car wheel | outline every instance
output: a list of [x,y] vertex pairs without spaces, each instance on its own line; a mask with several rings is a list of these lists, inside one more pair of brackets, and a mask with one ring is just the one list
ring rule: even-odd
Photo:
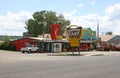
[[28,53],[32,53],[31,48],[28,52]]
[[38,48],[36,52],[39,52],[39,50]]
[[25,53],[23,50],[22,53]]

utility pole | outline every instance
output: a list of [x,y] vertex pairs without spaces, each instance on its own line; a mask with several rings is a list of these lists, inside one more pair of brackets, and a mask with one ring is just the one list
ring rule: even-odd
[[97,37],[99,40],[99,22],[98,20],[97,27]]

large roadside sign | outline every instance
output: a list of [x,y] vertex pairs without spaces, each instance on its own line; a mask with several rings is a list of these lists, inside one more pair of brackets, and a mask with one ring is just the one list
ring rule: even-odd
[[56,40],[57,37],[60,37],[60,24],[52,24],[51,27],[51,36],[52,40]]
[[68,27],[67,30],[67,38],[70,43],[71,46],[74,47],[78,47],[80,44],[80,39],[82,27],[80,26],[72,25]]

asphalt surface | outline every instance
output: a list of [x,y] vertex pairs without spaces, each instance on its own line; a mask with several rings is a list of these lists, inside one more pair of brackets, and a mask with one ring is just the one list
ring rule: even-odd
[[[47,56],[46,54],[34,53],[30,54],[14,53],[15,52],[11,53],[7,52],[9,53],[1,53],[0,55],[0,59],[2,59],[0,62],[0,78],[120,78],[120,56],[119,54],[115,55],[99,56]],[[8,57],[10,58],[5,58]]]

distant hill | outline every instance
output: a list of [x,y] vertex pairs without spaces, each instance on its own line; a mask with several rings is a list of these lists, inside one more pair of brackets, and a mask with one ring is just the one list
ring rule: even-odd
[[[7,36],[11,39],[9,40],[16,40],[24,37],[20,36]],[[0,35],[0,41],[3,41],[6,36],[2,35]]]

